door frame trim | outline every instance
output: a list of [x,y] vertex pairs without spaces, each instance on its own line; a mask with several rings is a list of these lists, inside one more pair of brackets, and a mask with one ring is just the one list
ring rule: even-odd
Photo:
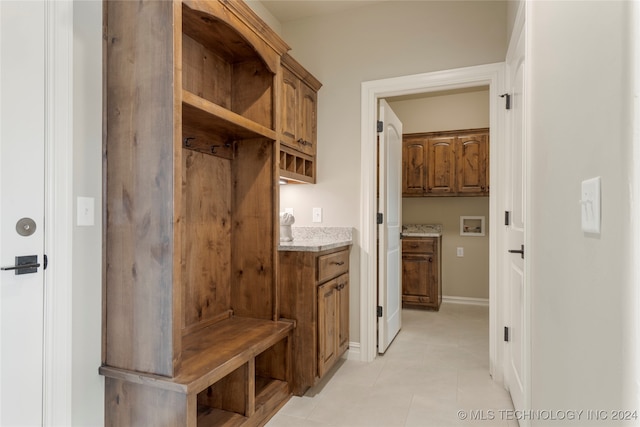
[[490,235],[490,265],[489,270],[490,304],[490,373],[496,381],[503,382],[502,347],[498,345],[499,330],[503,314],[499,310],[501,291],[498,286],[497,275],[500,270],[497,249],[501,229],[498,225],[498,209],[501,191],[498,162],[503,160],[498,157],[498,148],[503,138],[504,111],[498,107],[499,95],[504,87],[505,62],[496,63],[364,82],[361,85],[361,243],[360,270],[360,355],[362,361],[372,361],[376,356],[376,275],[377,267],[376,244],[376,154],[375,143],[378,99],[386,97],[405,95],[481,86],[489,86],[490,98],[490,127],[491,131],[490,148],[490,212],[489,229],[494,230]]
[[45,1],[45,33],[47,37],[45,48],[45,178],[45,252],[51,261],[45,273],[44,316],[43,413],[43,425],[71,425],[72,417],[72,252],[73,210],[73,2],[69,0]]

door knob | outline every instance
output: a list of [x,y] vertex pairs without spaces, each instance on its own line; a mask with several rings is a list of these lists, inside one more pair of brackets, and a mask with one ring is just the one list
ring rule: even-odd
[[20,275],[25,274],[36,273],[38,268],[40,265],[37,260],[37,255],[33,255],[29,256],[15,256],[15,266],[1,267],[0,270],[6,271],[13,270],[15,271],[15,275]]
[[508,250],[509,253],[517,253],[521,254],[521,258],[524,259],[524,245],[521,245],[521,249],[519,250]]

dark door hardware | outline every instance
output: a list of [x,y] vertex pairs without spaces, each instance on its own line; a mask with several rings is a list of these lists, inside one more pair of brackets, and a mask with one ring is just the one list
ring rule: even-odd
[[519,250],[508,250],[509,253],[517,253],[521,254],[521,258],[524,259],[524,245],[521,245],[521,249]]
[[38,268],[41,264],[37,262],[37,255],[33,255],[29,256],[15,256],[15,266],[1,267],[0,270],[6,271],[14,270],[16,275],[36,273]]

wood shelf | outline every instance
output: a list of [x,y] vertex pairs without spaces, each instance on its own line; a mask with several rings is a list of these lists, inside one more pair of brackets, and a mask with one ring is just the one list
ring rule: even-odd
[[198,405],[197,424],[203,426],[214,426],[237,427],[244,425],[247,422],[248,418],[242,415],[232,412],[214,408],[203,405]]
[[284,321],[276,322],[266,320],[240,317],[232,317],[183,337],[183,357],[179,375],[173,378],[135,372],[104,366],[99,369],[101,374],[112,378],[123,379],[140,384],[150,384],[163,389],[187,393],[198,392],[215,383],[259,354],[288,336],[293,327],[293,323]]
[[306,154],[298,152],[283,145],[280,146],[280,162],[279,171],[280,177],[287,179],[301,182],[312,183],[316,183],[316,175],[315,158]]
[[244,139],[267,138],[272,140],[276,140],[276,132],[212,102],[198,96],[186,90],[182,90],[182,95],[183,117],[183,126],[188,129],[193,128],[199,129],[202,132],[217,136],[217,141],[222,141],[226,142]]

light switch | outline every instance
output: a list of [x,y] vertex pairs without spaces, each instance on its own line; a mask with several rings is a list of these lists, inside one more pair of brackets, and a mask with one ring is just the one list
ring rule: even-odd
[[581,206],[581,220],[582,230],[587,233],[591,233],[600,234],[601,213],[601,192],[600,177],[596,177],[594,178],[582,181],[581,190],[581,198],[580,202]]
[[464,257],[464,248],[462,247],[457,247],[456,252],[457,257]]
[[91,226],[95,225],[95,220],[94,218],[95,214],[94,209],[95,199],[91,197],[77,197],[77,226]]

